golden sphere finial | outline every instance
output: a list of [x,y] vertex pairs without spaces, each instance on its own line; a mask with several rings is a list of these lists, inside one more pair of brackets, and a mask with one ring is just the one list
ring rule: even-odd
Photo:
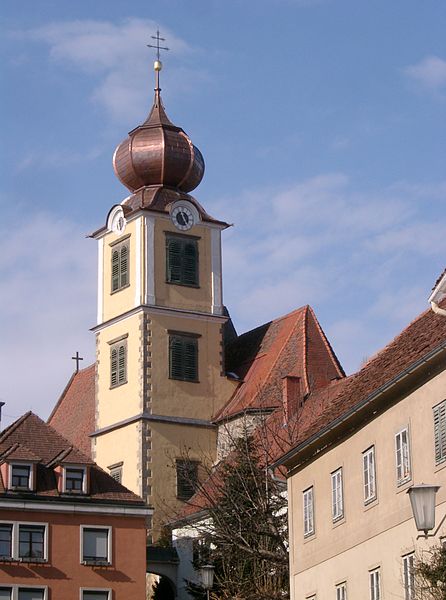
[[160,71],[161,71],[163,66],[161,61],[159,60],[155,60],[154,63],[154,70],[159,72]]

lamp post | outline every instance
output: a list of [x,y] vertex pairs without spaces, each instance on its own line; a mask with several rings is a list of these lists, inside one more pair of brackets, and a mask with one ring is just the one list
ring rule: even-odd
[[210,590],[213,586],[214,572],[214,566],[209,564],[200,567],[202,586],[207,592],[207,600],[209,600],[209,596]]
[[407,491],[410,499],[412,510],[418,532],[423,530],[425,539],[428,537],[428,532],[435,528],[435,496],[441,486],[421,484],[410,487]]

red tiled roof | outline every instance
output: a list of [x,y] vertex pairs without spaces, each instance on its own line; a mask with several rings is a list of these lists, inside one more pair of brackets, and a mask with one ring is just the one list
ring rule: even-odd
[[21,461],[23,460],[33,462],[40,462],[42,459],[34,454],[31,450],[20,444],[16,443],[6,452],[3,455],[3,459],[7,459],[9,461],[15,460],[16,461]]
[[91,442],[89,435],[94,431],[95,415],[95,363],[73,374],[50,416],[47,422],[58,431],[75,446],[88,456],[91,456]]
[[446,342],[446,318],[433,312],[429,308],[418,317],[391,342],[383,349],[374,356],[356,373],[334,385],[318,390],[308,398],[300,415],[293,446],[296,447],[320,432],[348,411],[382,389],[398,376]]
[[[109,475],[98,467],[91,459],[74,446],[58,432],[32,412],[28,412],[3,431],[0,436],[0,460],[8,460],[17,452],[28,460],[34,460],[40,456],[37,466],[37,489],[35,493],[36,497],[59,497],[55,473],[53,467],[61,463],[81,464],[90,466],[90,494],[81,498],[86,501],[113,501],[137,503],[143,503],[142,499],[117,482]],[[1,481],[0,488],[0,493],[7,494]]]
[[288,375],[301,378],[304,395],[325,385],[334,379],[344,377],[344,373],[310,306],[306,306],[239,336],[228,348],[226,359],[226,371],[235,373],[242,381],[229,402],[214,416],[214,420],[220,421],[254,408],[272,409],[282,405],[282,379]]

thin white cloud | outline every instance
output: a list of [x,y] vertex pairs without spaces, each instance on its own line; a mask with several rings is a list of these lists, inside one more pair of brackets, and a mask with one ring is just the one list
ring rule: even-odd
[[437,56],[432,55],[424,58],[416,64],[408,66],[404,70],[409,77],[423,87],[433,91],[438,91],[446,87],[446,61]]
[[[437,257],[446,255],[446,242],[444,238],[446,218],[429,217],[424,205],[442,197],[446,183],[414,185],[402,181],[378,190],[360,190],[358,185],[343,173],[331,173],[304,180],[280,189],[247,189],[236,202],[223,198],[214,204],[211,212],[217,216],[224,214],[237,225],[225,233],[224,253],[225,299],[240,330],[246,330],[306,303],[312,304],[327,313],[336,305],[335,312],[349,314],[349,321],[363,320],[365,330],[381,331],[381,343],[424,306],[429,290],[429,281],[424,292],[418,280],[406,285],[414,270],[428,272]],[[363,354],[371,354],[375,349],[378,335],[340,341],[341,357],[349,370],[358,366]],[[392,296],[401,300],[406,295],[404,310],[399,310],[391,304]],[[368,344],[368,349],[358,352],[358,348]],[[388,321],[383,325],[386,312]],[[383,331],[388,333],[382,340]]]
[[78,224],[49,215],[39,214],[30,219],[15,223],[15,228],[5,227],[0,232],[0,312],[2,316],[2,369],[9,377],[3,377],[1,399],[5,402],[3,426],[31,408],[45,418],[57,399],[73,369],[72,355],[77,349],[85,358],[84,363],[85,367],[94,357],[94,336],[87,330],[94,324],[96,275],[95,242],[85,239],[85,233]]
[[[16,32],[15,35],[37,42],[45,43],[48,47],[51,60],[57,64],[93,76],[91,100],[106,110],[107,114],[115,120],[131,123],[136,119],[143,119],[148,108],[148,100],[152,95],[154,76],[151,68],[153,53],[145,45],[154,41],[150,37],[159,25],[150,19],[128,18],[119,23],[107,21],[83,20],[59,22],[53,23],[25,32]],[[168,81],[175,78],[175,93],[181,93],[206,76],[200,69],[175,66],[178,56],[187,57],[194,52],[193,48],[169,29],[163,26],[161,32],[169,48],[169,68],[161,74],[168,87]]]

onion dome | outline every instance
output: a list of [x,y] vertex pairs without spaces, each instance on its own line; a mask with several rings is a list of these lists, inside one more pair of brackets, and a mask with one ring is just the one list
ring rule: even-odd
[[204,161],[201,153],[193,144],[185,132],[170,121],[163,106],[157,79],[157,84],[153,106],[149,115],[142,125],[129,132],[128,138],[119,144],[114,153],[113,164],[115,172],[120,181],[132,192],[136,191],[142,187],[155,185],[172,187],[184,192],[189,192],[198,186],[202,179],[204,172]]

